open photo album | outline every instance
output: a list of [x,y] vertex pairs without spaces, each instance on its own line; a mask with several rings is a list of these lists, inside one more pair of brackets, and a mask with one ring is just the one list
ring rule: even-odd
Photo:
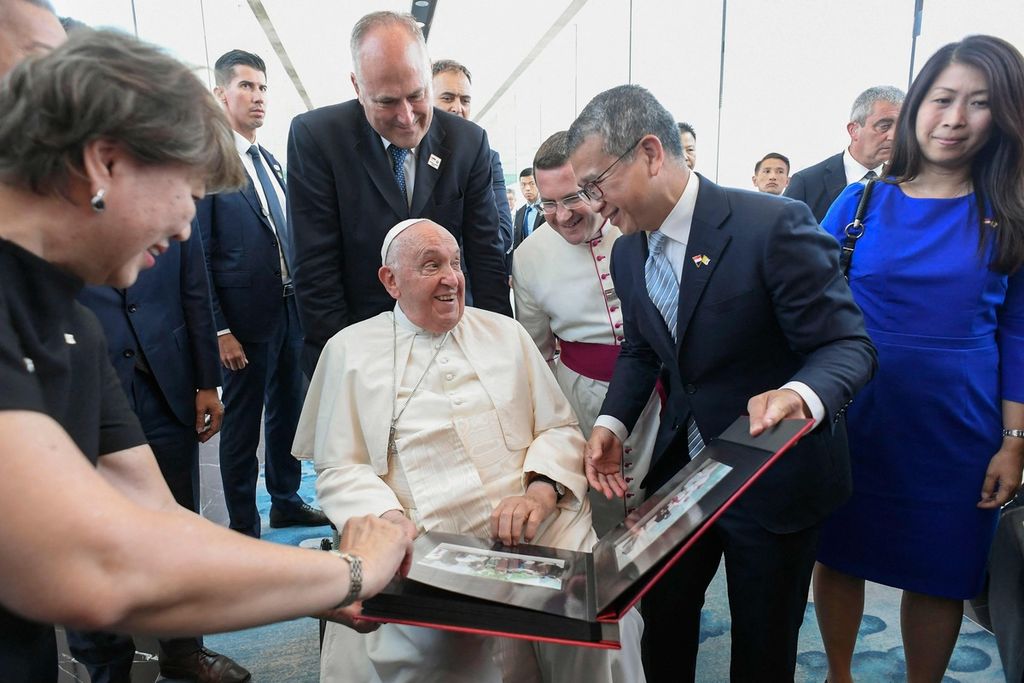
[[767,468],[811,428],[811,420],[787,420],[756,438],[749,437],[749,417],[740,417],[694,459],[617,526],[604,535],[589,554],[527,544],[510,547],[490,539],[435,532],[424,533],[415,540],[413,563],[407,578],[394,580],[383,592],[363,603],[363,617],[370,620],[607,648],[618,648],[618,621]]

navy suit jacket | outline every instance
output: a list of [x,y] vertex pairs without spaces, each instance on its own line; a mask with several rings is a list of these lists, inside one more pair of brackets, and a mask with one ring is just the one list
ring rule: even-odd
[[[525,213],[527,206],[525,205],[518,208],[513,222],[514,234],[513,249],[518,247],[526,236],[524,228]],[[543,212],[538,209],[535,215],[531,232],[535,230],[546,221]]]
[[167,252],[157,258],[155,267],[141,272],[135,284],[125,290],[102,286],[85,287],[78,299],[95,313],[105,332],[111,361],[127,394],[131,397],[136,356],[141,350],[161,392],[178,420],[185,425],[195,425],[195,391],[220,386],[221,380],[219,352],[210,301],[210,291],[201,240],[194,236],[185,242],[172,242]]
[[794,174],[791,178],[788,186],[784,192],[784,196],[801,201],[809,206],[816,220],[820,223],[833,202],[847,185],[846,175],[842,152]]
[[486,134],[478,125],[435,108],[430,128],[417,149],[415,180],[410,208],[395,181],[391,161],[378,133],[370,126],[357,99],[300,114],[292,122],[288,143],[289,209],[295,249],[294,276],[298,308],[306,338],[306,368],[310,372],[325,342],[342,328],[393,308],[394,302],[379,281],[380,249],[387,231],[399,221],[413,217],[430,219],[449,230],[462,246],[464,266],[468,266],[468,288],[477,307],[512,315],[492,178],[491,156]]
[[492,149],[491,156],[492,187],[496,209],[498,213],[499,227],[501,233],[503,253],[508,253],[513,247],[513,223],[507,195],[503,169],[498,153]]
[[[194,226],[201,233],[210,275],[213,309],[218,330],[228,329],[241,342],[266,342],[282,322],[284,306],[270,304],[281,300],[283,294],[280,256],[278,242],[283,243],[286,263],[291,265],[289,228],[282,225],[276,234],[269,218],[264,213],[251,178],[245,188],[239,192],[208,195],[198,202]],[[274,179],[284,188],[285,184],[279,163],[268,151],[259,147]]]
[[[623,306],[625,339],[602,410],[632,429],[664,367],[668,397],[646,486],[654,491],[687,463],[686,424],[692,414],[705,440],[716,436],[746,410],[748,398],[796,379],[808,385],[824,403],[827,417],[755,483],[739,504],[749,505],[762,526],[776,533],[796,531],[817,522],[850,494],[850,474],[843,413],[854,395],[874,373],[875,350],[866,333],[861,314],[838,267],[838,245],[816,225],[805,204],[764,194],[723,188],[701,177],[681,280],[676,344],[645,289],[644,266],[648,254],[646,232],[622,236],[613,247],[612,276]],[[708,264],[698,266],[693,258],[707,256]]]

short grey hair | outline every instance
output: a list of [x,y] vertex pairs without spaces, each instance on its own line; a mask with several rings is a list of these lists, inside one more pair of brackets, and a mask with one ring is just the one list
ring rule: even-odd
[[874,86],[860,93],[855,100],[851,108],[850,121],[860,125],[864,125],[875,101],[882,101],[890,103],[896,106],[902,106],[905,96],[905,92],[896,86]]
[[604,153],[616,157],[622,155],[643,136],[650,134],[658,138],[667,155],[679,164],[685,164],[684,156],[678,128],[675,119],[647,89],[637,85],[621,85],[602,92],[590,101],[569,128],[566,141],[567,150],[571,155],[591,134],[600,136]]
[[42,195],[65,194],[71,179],[82,175],[84,148],[96,140],[108,140],[120,145],[139,162],[147,165],[180,164],[201,171],[209,192],[239,189],[246,179],[227,118],[207,88],[189,68],[157,48],[118,31],[78,29],[63,44],[47,55],[29,58],[14,68],[0,86],[0,183]]
[[430,78],[430,64],[424,36],[418,22],[412,14],[389,11],[377,11],[368,14],[359,19],[353,27],[350,40],[350,48],[353,68],[358,80],[361,76],[359,54],[361,46],[368,33],[377,28],[388,26],[397,26],[405,29],[408,33],[419,45],[422,49],[425,61],[426,77]]

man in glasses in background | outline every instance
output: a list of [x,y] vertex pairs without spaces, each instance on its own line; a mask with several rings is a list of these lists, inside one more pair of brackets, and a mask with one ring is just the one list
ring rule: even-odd
[[872,377],[875,352],[839,267],[836,243],[820,230],[806,205],[720,187],[688,169],[673,117],[646,89],[629,84],[601,93],[585,107],[568,132],[571,167],[592,208],[623,231],[613,253],[612,275],[623,306],[624,341],[608,392],[588,444],[585,466],[591,486],[611,498],[628,491],[622,470],[624,442],[634,428],[659,375],[669,391],[645,488],[655,492],[740,415],[749,411],[752,436],[787,418],[813,418],[816,428],[753,484],[657,583],[643,601],[645,670],[650,681],[694,681],[703,594],[725,556],[732,624],[732,680],[793,681],[798,631],[803,619],[821,520],[850,494],[850,473],[843,414],[854,394]]
[[[532,164],[545,222],[520,244],[513,266],[513,288],[516,304],[516,317],[532,336],[573,408],[585,436],[589,436],[604,399],[623,337],[621,304],[612,283],[610,272],[611,247],[622,233],[592,209],[579,192],[566,148],[566,131],[561,131],[548,138],[540,147]],[[623,468],[628,490],[623,498],[610,500],[592,490],[590,497],[595,531],[601,536],[639,505],[643,497],[640,484],[645,476],[658,430],[660,402],[652,391],[637,425],[624,444]]]

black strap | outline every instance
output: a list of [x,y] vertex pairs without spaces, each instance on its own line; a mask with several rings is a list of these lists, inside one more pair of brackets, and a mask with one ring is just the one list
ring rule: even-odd
[[848,279],[853,254],[857,241],[863,236],[865,227],[863,221],[874,184],[877,182],[877,178],[869,178],[866,183],[861,197],[857,207],[854,219],[844,229],[845,236],[841,245],[840,265],[843,275]]

